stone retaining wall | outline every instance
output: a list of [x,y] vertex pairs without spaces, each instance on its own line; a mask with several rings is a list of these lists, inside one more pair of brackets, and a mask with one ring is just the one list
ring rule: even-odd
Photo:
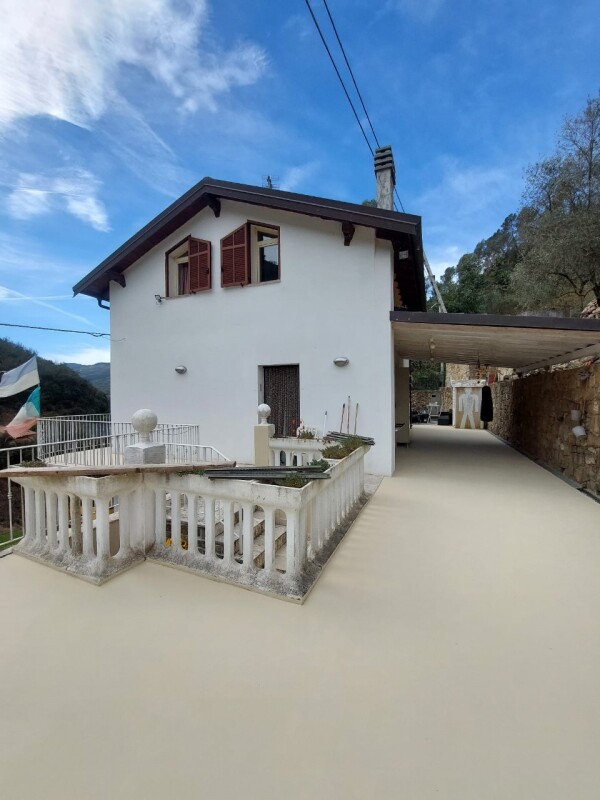
[[[532,375],[518,380],[502,381],[492,385],[494,405],[494,420],[490,425],[490,430],[531,457],[561,472],[590,491],[600,494],[600,362],[590,368],[590,377],[585,381],[579,380],[579,367]],[[588,433],[586,437],[577,440],[572,431],[574,424],[570,417],[571,409],[581,409],[582,423]]]
[[[431,396],[434,392],[431,390],[413,390],[411,392],[411,407],[413,411],[427,410]],[[440,398],[442,411],[448,411],[452,409],[452,391],[450,387],[443,387],[436,391]]]

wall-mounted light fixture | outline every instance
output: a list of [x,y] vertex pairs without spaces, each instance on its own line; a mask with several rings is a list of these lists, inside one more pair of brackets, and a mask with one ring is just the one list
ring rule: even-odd
[[157,304],[161,304],[164,297],[163,297],[159,294],[155,294],[155,299]]
[[348,365],[349,363],[349,358],[340,356],[333,359],[333,363],[338,367],[344,367]]
[[175,371],[179,374],[185,374],[187,371],[187,367],[183,365],[179,365],[175,367]]

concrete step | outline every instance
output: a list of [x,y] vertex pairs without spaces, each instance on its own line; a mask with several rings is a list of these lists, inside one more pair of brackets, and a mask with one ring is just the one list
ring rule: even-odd
[[[263,568],[265,564],[265,537],[264,532],[254,540],[253,560],[254,564],[257,568]],[[277,559],[277,554],[286,544],[286,525],[275,525],[275,549],[276,557]],[[285,567],[285,553],[284,555],[284,569]]]
[[[254,514],[253,564],[258,568],[263,568],[265,563],[265,515],[263,510],[257,510]],[[239,517],[239,512],[235,512],[234,519],[233,537],[234,541],[234,557],[239,562],[243,562],[243,527]],[[286,525],[275,525],[275,540],[276,562],[278,568],[285,570],[285,552],[282,559],[278,559],[282,566],[277,563],[278,553],[286,545]],[[215,523],[215,552],[218,557],[222,558],[224,554],[224,524],[220,520]],[[203,520],[200,515],[198,521],[198,548],[200,553],[204,553],[204,529]],[[181,527],[182,539],[187,541],[187,518],[182,513]],[[170,535],[171,520],[170,513],[167,517],[167,535]]]

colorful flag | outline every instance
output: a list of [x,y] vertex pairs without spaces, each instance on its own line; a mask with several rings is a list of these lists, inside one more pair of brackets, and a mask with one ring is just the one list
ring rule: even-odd
[[41,413],[40,400],[40,387],[38,386],[31,394],[12,421],[6,426],[5,432],[15,439],[28,435],[35,424]]
[[36,357],[34,356],[22,365],[4,373],[0,379],[0,398],[6,398],[37,385],[40,383]]

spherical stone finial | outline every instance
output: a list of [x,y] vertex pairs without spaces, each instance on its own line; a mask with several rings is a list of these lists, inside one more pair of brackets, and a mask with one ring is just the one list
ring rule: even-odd
[[156,428],[158,419],[156,414],[149,409],[140,409],[134,413],[131,420],[134,430],[140,434],[140,441],[150,441],[150,433]]
[[267,420],[271,413],[271,409],[268,405],[263,403],[258,406],[258,413],[261,426],[262,425],[268,425]]

